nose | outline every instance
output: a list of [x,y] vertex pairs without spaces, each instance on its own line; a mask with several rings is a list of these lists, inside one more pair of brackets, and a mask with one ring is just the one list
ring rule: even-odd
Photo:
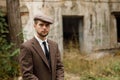
[[46,29],[46,25],[43,25],[43,28]]

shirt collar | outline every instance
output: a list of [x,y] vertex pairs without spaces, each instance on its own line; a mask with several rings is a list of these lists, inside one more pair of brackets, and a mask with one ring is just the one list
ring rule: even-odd
[[44,41],[39,38],[38,37],[36,34],[35,37],[41,46],[43,42],[45,41],[48,46],[47,37]]

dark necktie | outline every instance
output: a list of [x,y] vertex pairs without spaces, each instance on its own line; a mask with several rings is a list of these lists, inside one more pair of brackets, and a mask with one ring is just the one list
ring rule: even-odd
[[43,42],[45,53],[46,57],[49,62],[50,58],[49,60],[49,54],[48,50],[46,46],[46,42]]

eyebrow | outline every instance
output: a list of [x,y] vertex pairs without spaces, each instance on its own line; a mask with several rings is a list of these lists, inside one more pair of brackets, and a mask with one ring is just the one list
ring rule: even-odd
[[49,25],[49,23],[38,23],[41,24]]

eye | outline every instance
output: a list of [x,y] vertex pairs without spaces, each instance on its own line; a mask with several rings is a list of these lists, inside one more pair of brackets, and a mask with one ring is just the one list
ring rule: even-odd
[[41,25],[41,27],[45,25],[43,24],[39,24],[40,27]]
[[49,27],[49,24],[45,24],[46,27]]

